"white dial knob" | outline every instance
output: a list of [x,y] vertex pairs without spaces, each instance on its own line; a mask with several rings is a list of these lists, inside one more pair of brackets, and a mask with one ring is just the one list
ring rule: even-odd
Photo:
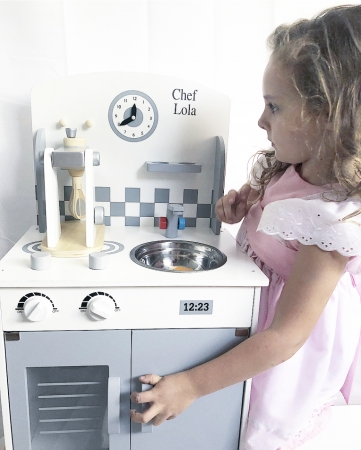
[[45,320],[51,313],[53,308],[49,300],[46,298],[38,296],[34,296],[25,301],[23,308],[24,314],[26,318],[30,321],[37,322]]
[[88,302],[87,309],[88,313],[90,317],[96,320],[104,320],[109,318],[115,311],[115,303],[109,296],[99,295],[94,297]]

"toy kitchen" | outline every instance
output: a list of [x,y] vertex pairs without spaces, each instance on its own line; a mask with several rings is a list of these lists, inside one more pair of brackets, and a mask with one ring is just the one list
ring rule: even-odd
[[223,193],[230,110],[230,100],[223,94],[194,83],[157,75],[113,72],[68,76],[34,86],[31,95],[36,197],[38,208],[37,222],[0,261],[0,300],[1,308],[0,381],[6,450],[241,450],[250,398],[250,380],[200,398],[178,417],[157,427],[130,422],[131,392],[150,388],[139,383],[139,376],[148,373],[164,375],[189,368],[213,358],[245,340],[256,331],[260,290],[269,281],[249,258],[241,252],[233,238],[214,217],[214,204]]

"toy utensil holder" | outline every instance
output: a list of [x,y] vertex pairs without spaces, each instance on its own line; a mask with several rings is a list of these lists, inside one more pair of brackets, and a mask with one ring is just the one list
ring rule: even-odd
[[[104,226],[103,222],[104,216],[103,208],[95,208],[93,170],[93,165],[99,165],[99,153],[87,148],[83,138],[76,138],[76,130],[66,129],[67,137],[63,139],[64,147],[56,150],[52,148],[44,148],[44,176],[47,237],[42,241],[41,250],[49,252],[52,256],[61,257],[79,257],[102,249],[104,238]],[[59,190],[57,172],[58,168],[68,171],[72,178],[72,192],[69,204],[70,213],[77,219],[60,223],[59,198]],[[83,177],[85,184],[85,198],[83,193],[81,183]]]

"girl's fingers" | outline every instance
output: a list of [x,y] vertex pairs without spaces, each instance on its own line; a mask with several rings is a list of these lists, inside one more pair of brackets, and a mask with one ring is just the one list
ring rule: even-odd
[[174,418],[190,405],[198,396],[194,391],[189,375],[185,372],[181,372],[161,377],[154,375],[147,375],[140,377],[141,381],[147,381],[156,384],[151,390],[140,392],[133,392],[131,395],[131,400],[138,404],[148,403],[150,406],[145,411],[139,412],[131,410],[131,419],[138,423],[144,423],[152,421],[153,425],[159,425],[166,420]]
[[228,194],[217,201],[215,208],[216,215],[218,219],[222,221],[227,222],[234,220],[233,205],[235,204],[237,197],[237,193],[235,190],[231,190]]
[[158,425],[166,420],[166,418],[159,417],[158,419],[158,416],[160,412],[160,407],[155,405],[151,405],[148,409],[141,413],[133,409],[130,411],[130,415],[132,420],[137,423],[141,423],[141,424],[150,422],[152,419],[154,425]]
[[[134,402],[139,404],[144,403],[148,403],[152,401],[153,399],[153,395],[152,390],[146,390],[148,391],[138,392],[133,392],[131,395],[131,400]],[[155,374],[149,374],[139,377],[139,380],[143,383],[141,384],[146,384],[154,386],[162,379],[162,377]]]
[[140,377],[139,378],[140,381],[145,384],[155,385],[159,382],[162,377],[158,375],[154,374],[148,374]]
[[148,403],[151,401],[152,401],[152,397],[151,390],[147,391],[141,392],[134,391],[136,392],[132,392],[130,397],[132,402],[139,404]]

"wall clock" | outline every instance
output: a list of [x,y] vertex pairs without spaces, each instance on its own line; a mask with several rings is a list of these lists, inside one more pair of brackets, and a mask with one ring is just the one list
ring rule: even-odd
[[108,115],[109,122],[112,129],[117,136],[129,142],[137,142],[142,141],[150,137],[156,129],[158,122],[158,110],[156,105],[152,99],[145,93],[135,90],[129,90],[121,93],[114,98],[110,105]]

